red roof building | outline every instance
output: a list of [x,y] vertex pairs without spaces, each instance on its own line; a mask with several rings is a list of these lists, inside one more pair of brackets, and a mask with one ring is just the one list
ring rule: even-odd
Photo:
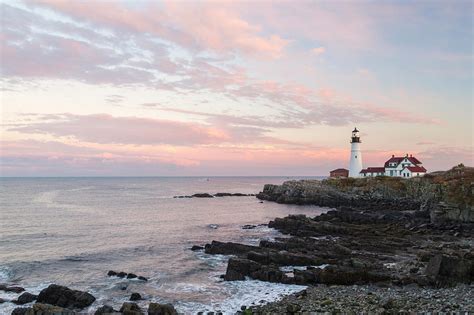
[[348,177],[349,171],[347,169],[341,168],[340,168],[330,171],[330,177],[335,178],[344,177]]
[[361,177],[385,176],[398,177],[405,177],[405,178],[417,176],[421,176],[425,175],[427,171],[421,164],[422,164],[417,158],[407,154],[406,156],[398,157],[393,156],[385,162],[384,167],[370,167],[363,169],[360,173]]

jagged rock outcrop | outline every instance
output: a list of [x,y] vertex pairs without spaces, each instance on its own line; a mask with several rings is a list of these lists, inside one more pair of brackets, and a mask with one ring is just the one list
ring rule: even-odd
[[95,301],[95,297],[87,292],[77,290],[73,290],[63,286],[53,284],[42,290],[38,296],[37,301],[39,303],[43,303],[66,308],[75,309],[82,309],[91,305]]
[[432,223],[443,224],[450,221],[465,222],[474,222],[474,168],[460,165],[447,171],[431,173],[423,177],[409,179],[386,177],[365,178],[357,179],[350,178],[330,179],[320,181],[314,180],[288,181],[280,185],[267,184],[257,196],[259,199],[291,204],[311,204],[336,208],[343,207],[348,207],[369,210],[416,210],[422,215],[429,215]]

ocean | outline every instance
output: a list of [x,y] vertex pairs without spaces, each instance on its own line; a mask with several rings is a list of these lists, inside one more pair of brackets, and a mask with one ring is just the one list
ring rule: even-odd
[[[0,283],[17,284],[36,294],[51,283],[91,292],[98,300],[84,313],[93,313],[97,307],[107,304],[117,309],[136,291],[145,298],[138,305],[146,308],[150,301],[172,303],[179,312],[190,314],[209,311],[235,312],[242,305],[256,305],[280,298],[284,295],[303,290],[303,286],[274,284],[253,280],[225,282],[218,277],[226,270],[227,256],[211,256],[200,251],[194,252],[189,249],[193,245],[203,245],[213,240],[238,242],[256,245],[262,239],[271,239],[282,235],[264,225],[253,229],[242,229],[242,225],[267,223],[274,218],[294,214],[317,215],[327,210],[314,206],[281,205],[269,202],[260,203],[255,197],[236,197],[177,199],[172,196],[207,192],[256,193],[262,190],[265,183],[281,184],[288,177],[211,177],[165,178],[159,177],[125,178],[0,178]],[[148,282],[107,277],[108,270],[131,272],[149,278]],[[0,307],[0,314],[8,314],[17,306],[12,303],[2,303]],[[16,298],[17,294],[0,292],[0,298],[9,300]]]

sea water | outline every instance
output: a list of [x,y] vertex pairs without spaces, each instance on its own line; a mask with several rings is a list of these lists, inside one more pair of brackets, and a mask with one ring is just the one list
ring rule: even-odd
[[[258,193],[265,183],[281,184],[287,177],[255,177],[167,178],[155,177],[123,178],[0,178],[0,283],[24,286],[28,292],[35,293],[53,283],[91,292],[98,300],[85,313],[92,313],[99,306],[107,304],[117,309],[136,291],[145,299],[139,305],[145,308],[150,301],[174,304],[179,312],[189,314],[201,311],[220,311],[233,314],[242,305],[255,305],[278,299],[285,295],[302,290],[301,286],[268,283],[254,280],[226,282],[218,277],[225,272],[228,256],[208,255],[201,251],[190,251],[191,245],[203,245],[214,240],[239,242],[256,246],[261,239],[271,239],[282,235],[264,225],[253,229],[242,229],[242,225],[267,223],[274,218],[294,214],[317,215],[327,210],[313,206],[282,205],[270,202],[261,203],[254,197],[193,198],[178,199],[172,197],[203,192]],[[149,282],[108,277],[108,270],[123,271],[147,277]],[[0,307],[0,314],[9,314],[16,306],[12,303],[2,303]],[[0,292],[0,298],[10,300],[16,298],[17,294]]]

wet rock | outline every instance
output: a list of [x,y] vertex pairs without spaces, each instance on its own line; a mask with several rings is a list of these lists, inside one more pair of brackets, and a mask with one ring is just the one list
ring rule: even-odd
[[246,224],[248,225],[244,225],[243,224],[242,229],[254,229],[258,226],[254,225],[252,225]]
[[224,275],[224,280],[229,281],[241,280],[245,280],[245,276],[250,276],[253,272],[259,271],[261,265],[253,261],[247,259],[235,258],[231,257],[229,260],[225,276]]
[[203,246],[193,245],[191,248],[192,252],[193,251],[203,250],[204,248]]
[[17,286],[9,286],[2,284],[0,284],[0,290],[7,292],[20,293],[24,291],[25,291],[25,289],[21,287]]
[[127,275],[127,273],[122,271],[122,272],[117,273],[116,276],[120,278],[125,278]]
[[190,197],[195,198],[213,198],[215,197],[208,193],[197,193],[195,194],[194,194]]
[[176,315],[178,314],[173,305],[169,304],[151,303],[150,302],[148,309],[148,315]]
[[12,311],[11,315],[25,315],[27,311],[31,309],[32,308],[16,308]]
[[128,273],[126,278],[129,279],[134,279],[138,277],[137,275],[132,273]]
[[137,301],[142,299],[141,295],[139,293],[133,292],[135,293],[132,293],[130,297],[130,301]]
[[287,313],[292,314],[298,313],[301,309],[301,306],[297,304],[291,303],[293,304],[289,304],[286,309]]
[[109,270],[107,274],[109,276],[117,276],[117,272],[113,271],[114,270]]
[[75,312],[66,308],[64,308],[57,306],[46,304],[39,303],[35,303],[32,307],[26,308],[17,308],[13,310],[11,314],[14,315],[72,315],[76,314]]
[[449,284],[457,282],[464,282],[469,283],[474,281],[474,259],[466,259],[464,258],[439,254],[431,258],[426,268],[425,273],[427,275],[442,283]]
[[16,304],[21,305],[33,302],[34,301],[38,298],[38,296],[27,292],[23,292],[14,302]]
[[38,296],[37,301],[39,303],[44,303],[62,307],[67,308],[78,309],[82,309],[91,305],[95,301],[95,297],[90,294],[86,292],[77,290],[73,290],[63,286],[53,284],[42,290]]
[[145,282],[148,281],[148,278],[147,278],[143,276],[138,276],[138,280],[145,281]]
[[118,313],[112,307],[108,305],[105,305],[100,307],[95,311],[94,315],[106,315]]
[[144,314],[139,306],[135,303],[128,302],[124,302],[122,305],[121,309],[120,307],[120,312],[124,315],[142,315]]
[[217,193],[213,195],[216,197],[225,197],[232,196],[232,193]]
[[235,255],[242,255],[247,253],[250,251],[259,251],[261,248],[254,246],[246,245],[230,242],[226,242],[212,241],[212,244],[205,244],[205,252],[208,254],[212,254]]

